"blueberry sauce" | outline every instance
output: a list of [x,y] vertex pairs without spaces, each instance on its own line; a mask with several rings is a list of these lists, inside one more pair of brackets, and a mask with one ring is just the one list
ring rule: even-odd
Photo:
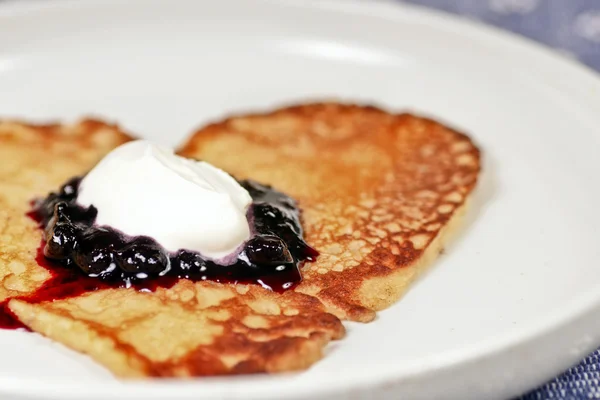
[[[80,178],[74,178],[63,185],[58,193],[51,193],[44,199],[35,202],[29,216],[38,222],[44,231],[43,239],[36,257],[38,264],[48,270],[51,276],[36,292],[21,297],[30,303],[36,303],[73,297],[83,293],[107,288],[132,287],[141,291],[153,291],[160,287],[169,288],[182,278],[195,281],[208,280],[224,283],[242,283],[259,284],[268,289],[279,292],[291,289],[301,281],[300,266],[306,261],[314,261],[319,253],[304,242],[300,222],[300,212],[294,200],[270,187],[248,180],[238,182],[250,193],[253,200],[249,214],[253,235],[245,244],[234,263],[226,266],[217,264],[193,251],[181,250],[175,253],[169,253],[151,238],[142,236],[129,237],[113,229],[94,225],[97,211],[94,207],[84,208],[76,204],[77,194]],[[0,329],[25,328],[9,309],[6,301],[0,304]]]

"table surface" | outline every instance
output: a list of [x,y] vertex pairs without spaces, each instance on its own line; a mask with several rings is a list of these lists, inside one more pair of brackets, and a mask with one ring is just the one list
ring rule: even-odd
[[[581,62],[600,72],[600,0],[396,0],[396,1],[422,5],[461,15],[503,28],[528,37],[553,48],[560,52]],[[560,376],[537,389],[523,396],[522,399],[581,399],[600,398],[600,350],[597,350],[578,365],[570,369]]]
[[572,57],[593,68],[600,71],[600,0],[405,0],[403,2],[427,6],[461,15],[488,23],[523,35],[552,47],[565,54]]
[[[515,32],[542,43],[600,72],[600,0],[395,0],[397,1],[425,6],[468,17]],[[570,369],[560,376],[522,397],[522,399],[581,399],[600,398],[600,349],[589,356],[578,365]],[[0,0],[2,2],[11,0]]]

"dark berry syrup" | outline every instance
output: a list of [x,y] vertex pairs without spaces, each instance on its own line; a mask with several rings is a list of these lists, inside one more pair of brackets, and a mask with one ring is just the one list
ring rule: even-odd
[[[304,242],[300,219],[300,212],[294,199],[267,186],[248,180],[238,182],[250,193],[253,200],[249,214],[253,235],[244,245],[233,265],[221,265],[193,251],[181,250],[176,253],[169,253],[151,238],[142,236],[129,237],[111,228],[93,225],[98,211],[93,207],[84,208],[76,204],[77,193],[81,178],[74,178],[61,187],[59,193],[50,193],[45,199],[35,202],[29,216],[38,222],[44,231],[43,240],[37,252],[36,262],[50,272],[50,278],[35,292],[21,297],[29,303],[36,303],[74,297],[87,292],[108,288],[131,287],[141,291],[153,291],[159,287],[170,288],[180,279],[189,279],[193,281],[209,280],[224,283],[258,284],[270,290],[280,292],[294,288],[302,279],[299,268],[306,261],[314,261],[319,253]],[[0,304],[0,329],[26,328],[7,307],[8,300]]]

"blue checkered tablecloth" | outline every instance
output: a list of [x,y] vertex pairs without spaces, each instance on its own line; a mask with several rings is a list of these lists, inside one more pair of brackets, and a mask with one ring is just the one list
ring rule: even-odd
[[[550,46],[567,55],[572,57],[600,72],[600,0],[396,0],[427,6],[462,15],[504,28],[521,34]],[[558,377],[522,397],[527,400],[558,399],[600,399],[600,349],[589,356],[578,365],[570,369]],[[600,103],[598,107],[600,113]]]

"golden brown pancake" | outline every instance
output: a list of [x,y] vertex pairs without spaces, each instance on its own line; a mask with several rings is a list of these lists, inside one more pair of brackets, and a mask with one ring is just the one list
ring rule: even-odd
[[229,172],[240,179],[250,178],[272,186],[297,199],[302,210],[306,241],[321,253],[315,263],[307,263],[303,269],[304,281],[295,291],[317,297],[339,318],[367,322],[375,318],[375,311],[386,308],[399,299],[422,270],[432,263],[459,224],[480,171],[480,152],[467,136],[429,119],[407,114],[394,115],[376,108],[333,103],[318,103],[289,107],[266,113],[233,117],[207,126],[196,132],[180,150],[181,155],[203,159]]
[[44,197],[51,191],[55,191],[73,175],[84,174],[90,169],[107,153],[115,147],[127,141],[130,137],[116,126],[93,120],[85,120],[73,125],[31,125],[14,121],[0,121],[0,192],[0,301],[32,291],[48,278],[48,272],[39,266],[35,260],[36,252],[41,242],[42,232],[34,221],[25,214],[31,210],[31,201],[37,197]]
[[158,289],[153,293],[144,293],[131,289],[106,289],[64,300],[34,304],[19,300],[10,300],[11,310],[31,329],[90,356],[121,377],[177,377],[290,371],[305,369],[321,358],[323,348],[330,340],[341,338],[345,331],[338,318],[324,311],[324,307],[316,298],[291,291],[283,294],[274,293],[255,285],[226,285],[209,282],[195,283],[183,280],[170,289]]
[[184,279],[171,288],[160,288],[151,293],[139,292],[134,289],[104,289],[54,301],[37,302],[30,294],[50,279],[50,273],[35,262],[36,251],[41,242],[42,232],[26,214],[33,198],[46,196],[48,192],[56,190],[71,177],[85,174],[105,153],[131,138],[117,127],[97,121],[86,120],[71,126],[36,126],[13,122],[0,123],[0,225],[0,299],[9,299],[9,307],[27,327],[74,349],[88,354],[120,377],[165,376],[193,376],[288,371],[306,368],[322,357],[323,348],[329,341],[343,336],[345,330],[338,318],[326,312],[324,306],[316,298],[292,291],[279,295],[257,286],[225,285],[208,282],[193,283]]

